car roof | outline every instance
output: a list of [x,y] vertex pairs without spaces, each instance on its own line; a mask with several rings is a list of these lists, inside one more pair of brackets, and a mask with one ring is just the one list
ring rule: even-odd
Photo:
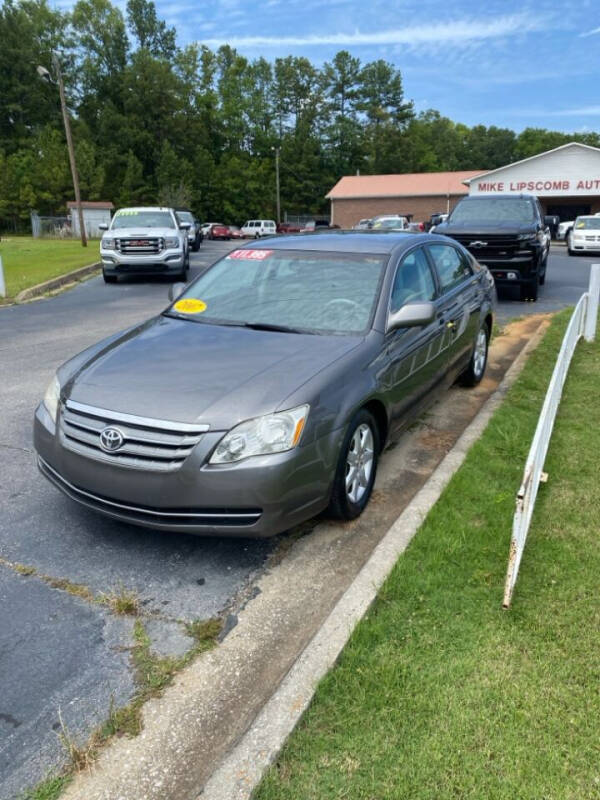
[[[447,241],[445,237],[428,234],[418,234],[411,232],[383,233],[376,233],[368,231],[340,231],[310,234],[291,234],[284,237],[261,239],[261,249],[294,250],[344,252],[353,253],[389,254],[398,249],[405,249],[418,242]],[[247,245],[247,249],[254,249],[256,245]]]

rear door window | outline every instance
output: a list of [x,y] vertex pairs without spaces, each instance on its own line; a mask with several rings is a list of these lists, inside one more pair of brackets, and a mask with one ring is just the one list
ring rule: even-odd
[[442,293],[446,293],[459,284],[468,278],[473,274],[472,269],[467,260],[459,250],[452,246],[443,244],[437,245],[429,245],[429,252],[434,262],[439,279]]

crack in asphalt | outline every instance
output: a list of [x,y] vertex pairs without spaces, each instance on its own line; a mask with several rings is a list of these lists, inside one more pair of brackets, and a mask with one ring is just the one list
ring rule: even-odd
[[0,443],[0,448],[4,448],[18,451],[33,454],[33,450],[29,448],[25,448],[11,445],[3,443]]

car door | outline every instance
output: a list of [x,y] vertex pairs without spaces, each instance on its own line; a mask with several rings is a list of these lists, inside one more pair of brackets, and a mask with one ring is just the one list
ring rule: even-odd
[[[386,395],[395,427],[402,424],[404,419],[444,374],[446,361],[442,348],[445,331],[437,317],[431,324],[421,327],[396,329],[387,334],[384,344],[383,368],[379,376],[381,385]],[[413,301],[436,301],[438,293],[433,270],[422,247],[417,247],[404,256],[397,267],[389,299],[389,314],[399,310],[405,303]]]
[[446,368],[450,382],[468,365],[479,324],[479,312],[481,305],[481,291],[480,284],[471,266],[469,257],[457,247],[449,243],[433,243],[425,246],[436,273],[441,294],[438,304],[438,317],[440,325],[445,331],[442,346],[447,358]]

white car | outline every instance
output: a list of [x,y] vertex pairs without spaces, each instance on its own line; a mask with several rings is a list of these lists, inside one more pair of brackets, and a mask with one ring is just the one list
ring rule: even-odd
[[575,221],[571,220],[569,221],[560,222],[558,226],[557,233],[557,239],[566,241],[568,233],[573,226]]
[[153,275],[159,273],[171,275],[181,281],[186,281],[190,258],[188,239],[189,223],[178,220],[175,212],[172,208],[160,207],[134,207],[119,209],[112,218],[110,225],[102,224],[98,227],[104,231],[100,244],[100,252],[104,282],[115,283],[120,275]]
[[580,252],[600,252],[600,216],[592,215],[578,216],[568,234],[567,241],[568,252],[570,256]]
[[366,219],[361,219],[358,223],[354,225],[354,229],[357,230],[364,230],[369,229],[369,226],[371,222],[371,218],[364,218]]
[[272,236],[276,235],[276,223],[272,220],[259,220],[249,220],[242,226],[241,231],[243,236],[251,238],[259,238],[263,236]]
[[390,231],[409,230],[409,221],[405,216],[397,215],[383,215],[372,218],[371,222],[370,229],[380,231]]

